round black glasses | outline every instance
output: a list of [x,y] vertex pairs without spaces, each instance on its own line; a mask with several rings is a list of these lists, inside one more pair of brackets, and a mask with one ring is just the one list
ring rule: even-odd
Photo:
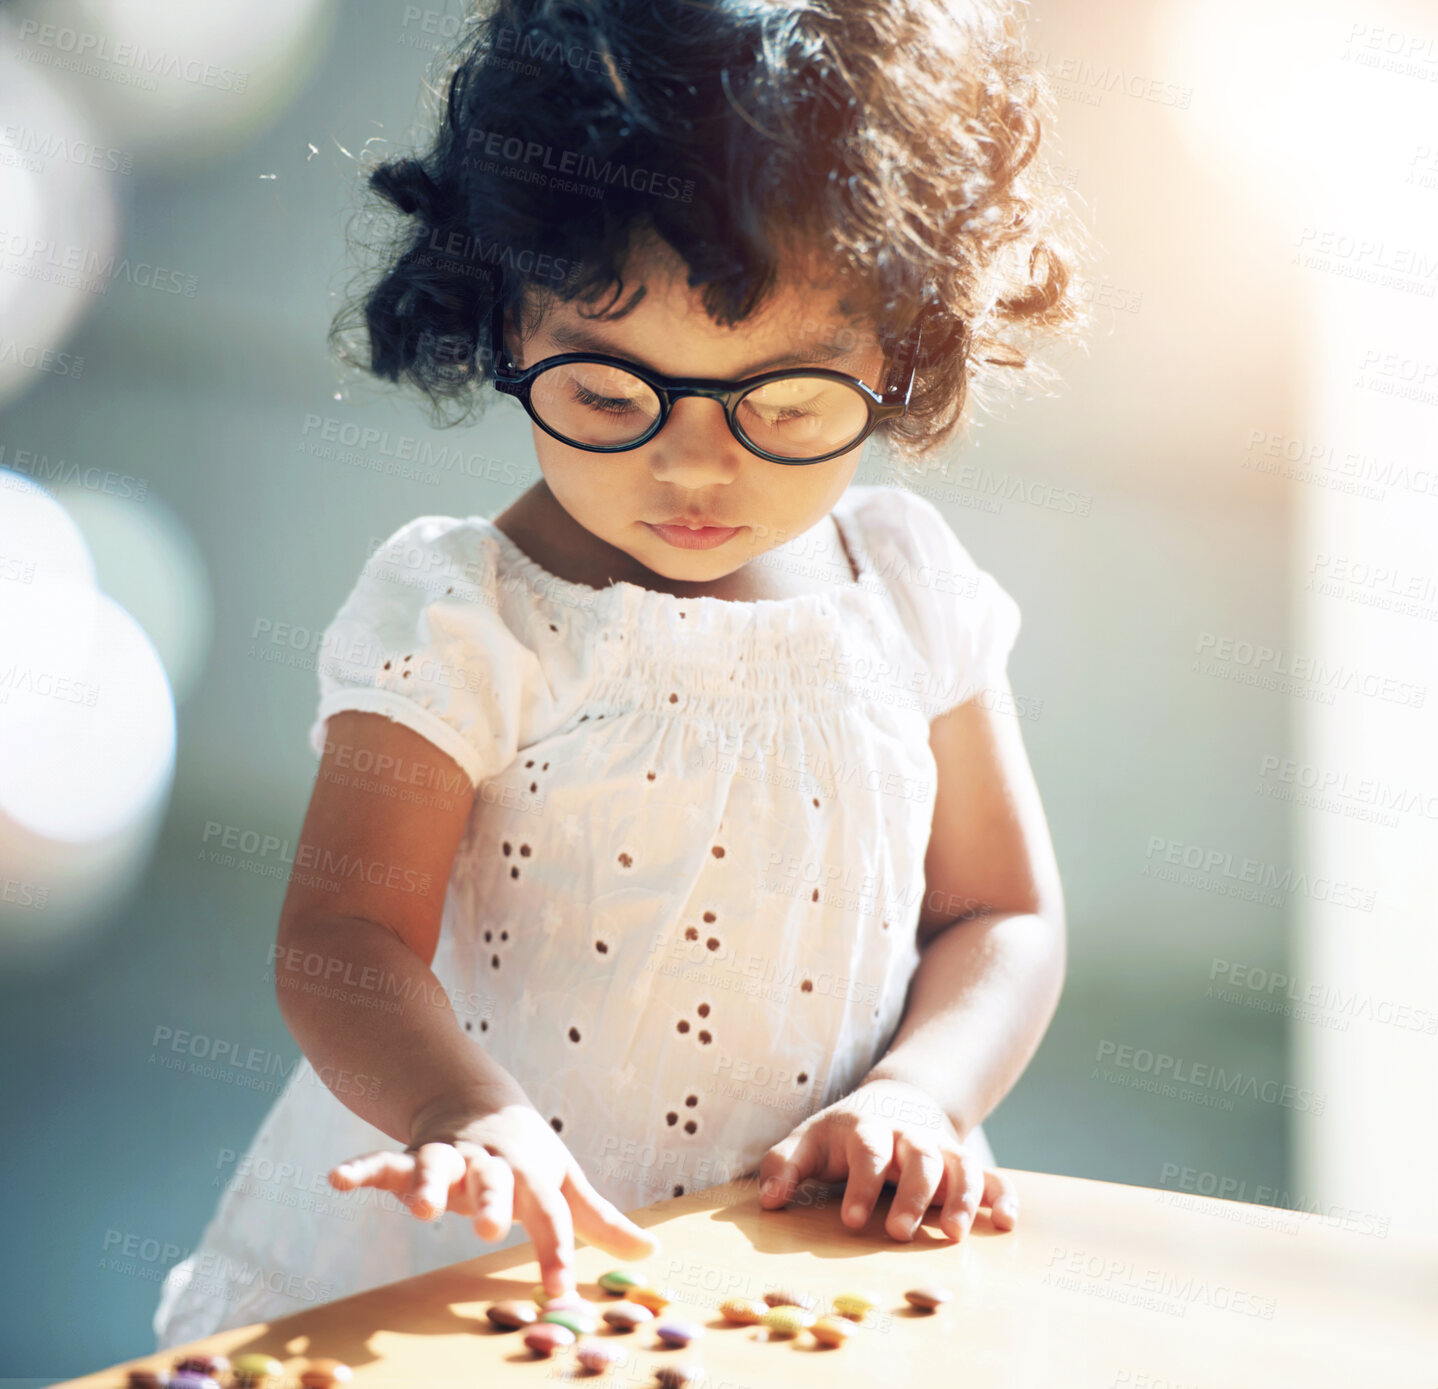
[[492,348],[496,390],[517,397],[533,420],[543,431],[571,446],[597,452],[625,452],[644,444],[663,428],[676,401],[691,395],[720,401],[733,437],[754,453],[777,464],[802,465],[822,462],[854,449],[885,419],[907,411],[922,333],[916,323],[899,347],[889,384],[880,394],[855,377],[825,368],[805,367],[771,371],[738,381],[669,377],[619,357],[572,352],[548,357],[523,370],[515,368],[503,347],[503,307],[496,303],[492,319]]

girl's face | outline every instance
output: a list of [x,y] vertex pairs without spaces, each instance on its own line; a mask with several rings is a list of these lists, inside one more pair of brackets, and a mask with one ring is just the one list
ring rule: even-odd
[[[732,574],[766,551],[805,533],[828,515],[855,475],[863,445],[823,462],[801,466],[778,464],[752,453],[730,433],[721,402],[691,397],[676,402],[664,427],[650,441],[631,450],[605,454],[574,448],[533,426],[535,451],[547,488],[569,517],[599,542],[585,561],[618,578],[649,573],[682,583],[708,584]],[[526,340],[515,327],[506,330],[506,347],[518,367],[564,352],[591,351],[626,358],[667,375],[736,380],[786,366],[821,366],[851,374],[878,391],[885,357],[868,322],[849,311],[838,290],[781,288],[765,311],[729,330],[714,324],[703,311],[699,292],[687,289],[684,265],[670,247],[648,244],[640,273],[625,270],[624,303],[641,282],[647,293],[627,316],[609,321],[582,318],[574,304],[549,297],[541,326]],[[710,549],[683,548],[655,529],[679,517],[696,518],[716,527],[735,527],[734,534]]]

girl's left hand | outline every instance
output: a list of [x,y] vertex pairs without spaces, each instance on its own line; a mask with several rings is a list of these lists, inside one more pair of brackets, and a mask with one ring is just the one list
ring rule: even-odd
[[841,1213],[844,1224],[854,1230],[865,1226],[886,1182],[897,1185],[884,1228],[894,1240],[910,1241],[930,1205],[941,1205],[940,1228],[953,1240],[967,1235],[980,1205],[989,1207],[995,1230],[1012,1231],[1018,1216],[1017,1196],[1010,1178],[996,1170],[985,1169],[980,1159],[964,1146],[949,1118],[932,1098],[919,1088],[893,1080],[872,1081],[803,1121],[764,1156],[758,1171],[762,1208],[773,1209],[788,1204],[798,1183],[810,1175],[828,1183],[847,1179]]

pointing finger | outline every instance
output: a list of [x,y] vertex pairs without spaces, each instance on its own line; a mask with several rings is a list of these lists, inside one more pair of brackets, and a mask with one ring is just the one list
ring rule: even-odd
[[556,1188],[543,1182],[532,1182],[517,1173],[516,1211],[531,1236],[541,1273],[541,1281],[549,1296],[554,1297],[572,1293],[575,1287],[573,1225],[568,1205]]

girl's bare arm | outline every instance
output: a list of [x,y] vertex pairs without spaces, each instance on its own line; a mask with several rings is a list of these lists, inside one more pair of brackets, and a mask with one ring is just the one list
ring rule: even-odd
[[938,1102],[963,1137],[995,1108],[1028,1064],[1053,1016],[1062,987],[1066,957],[1065,909],[1058,869],[1040,798],[1014,714],[990,712],[976,698],[941,716],[931,725],[931,744],[938,767],[938,787],[931,836],[925,863],[925,897],[917,931],[922,952],[902,1021],[890,1048],[865,1080],[897,1080],[917,1086]]
[[[469,1102],[482,1111],[525,1099],[519,1084],[467,1037],[455,1008],[432,970],[450,868],[475,796],[468,778],[452,759],[410,729],[378,714],[344,712],[328,720],[325,752],[295,854],[294,870],[281,913],[274,962],[278,1002],[288,1027],[323,1081],[354,1112],[404,1145],[410,1144],[417,1119],[428,1108]],[[478,1001],[460,999],[460,1011],[478,1028]],[[419,785],[426,793],[418,799],[399,799],[400,790]]]

